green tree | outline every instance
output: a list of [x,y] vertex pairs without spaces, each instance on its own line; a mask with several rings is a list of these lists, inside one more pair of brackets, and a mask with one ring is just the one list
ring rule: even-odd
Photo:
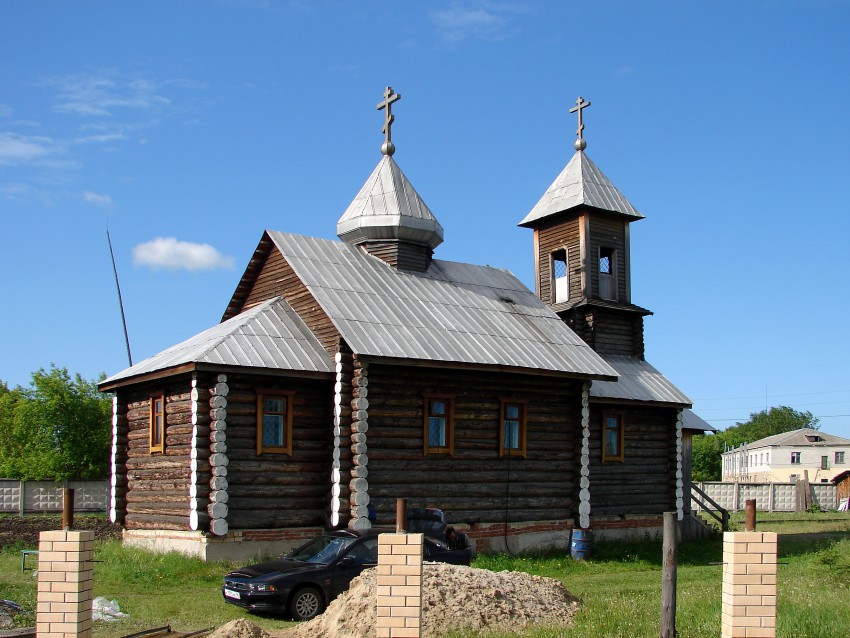
[[803,428],[820,429],[819,420],[809,411],[798,411],[786,406],[779,406],[751,414],[749,420],[743,423],[738,423],[716,434],[701,435],[694,437],[692,447],[692,481],[717,481],[721,479],[721,455],[725,448],[738,447],[745,443],[751,443],[763,438]]
[[0,476],[29,480],[63,480],[104,477],[107,473],[110,444],[110,423],[111,407],[109,397],[97,391],[96,381],[87,381],[77,374],[72,378],[66,369],[53,367],[48,371],[41,369],[32,374],[31,386],[27,388],[20,387],[10,390],[5,383],[0,384]]

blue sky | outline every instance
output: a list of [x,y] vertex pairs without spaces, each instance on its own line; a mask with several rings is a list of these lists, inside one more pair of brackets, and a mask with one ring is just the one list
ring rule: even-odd
[[577,120],[568,111],[580,94],[593,103],[585,112],[587,154],[647,218],[632,225],[632,299],[656,314],[646,320],[647,358],[692,398],[699,414],[721,429],[769,405],[787,405],[819,415],[824,430],[850,438],[848,303],[850,212],[850,58],[848,1],[565,2],[472,0],[393,3],[252,1],[132,2],[0,2],[0,205],[4,228],[0,265],[6,290],[0,316],[0,379],[26,386],[31,372],[54,363],[90,378],[126,368],[124,341],[106,238],[107,222],[114,246],[134,360],[139,361],[218,322],[264,228],[333,238],[336,222],[380,158],[382,115],[375,108],[388,84],[403,96],[394,107],[396,160],[447,231],[436,257],[508,268],[532,287],[532,235],[517,225],[571,157]]

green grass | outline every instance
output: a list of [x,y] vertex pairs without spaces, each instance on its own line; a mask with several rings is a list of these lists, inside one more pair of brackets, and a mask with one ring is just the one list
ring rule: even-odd
[[[574,561],[562,552],[528,556],[487,555],[477,558],[474,566],[494,570],[518,570],[558,579],[583,602],[574,626],[568,629],[540,628],[517,634],[494,634],[495,638],[511,635],[533,638],[565,637],[570,638],[637,638],[658,636],[661,586],[661,542],[595,543],[588,561]],[[180,632],[220,625],[243,616],[271,632],[292,625],[279,619],[253,616],[223,602],[219,589],[222,575],[234,565],[223,563],[206,563],[174,554],[152,554],[138,549],[122,548],[116,540],[96,543],[95,595],[117,600],[128,618],[116,623],[96,623],[95,638],[113,638],[169,623]],[[792,638],[847,638],[850,616],[850,516],[833,513],[797,515],[759,515],[758,530],[779,532],[778,601],[777,636]],[[723,560],[720,539],[685,544],[680,547],[677,598],[677,630],[683,638],[716,638],[720,632],[721,566],[709,564]],[[8,598],[34,611],[36,590],[33,572],[20,573],[20,552],[9,549],[0,552],[0,598]],[[17,619],[20,626],[28,623],[33,617]],[[456,634],[455,638],[471,638],[472,634]],[[814,532],[816,536],[798,536],[805,532]]]

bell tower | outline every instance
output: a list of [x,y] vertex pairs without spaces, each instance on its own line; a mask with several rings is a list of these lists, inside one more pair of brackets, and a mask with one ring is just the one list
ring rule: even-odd
[[583,136],[583,110],[591,104],[580,96],[570,112],[578,112],[578,126],[573,157],[534,207],[518,225],[534,230],[535,288],[537,296],[546,303],[589,345],[600,354],[614,354],[644,358],[643,317],[653,313],[632,303],[630,277],[630,223],[644,218],[590,159],[585,152],[587,144]]

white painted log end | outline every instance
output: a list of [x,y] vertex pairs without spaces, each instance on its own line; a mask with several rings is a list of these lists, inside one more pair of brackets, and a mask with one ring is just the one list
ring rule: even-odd
[[229,528],[226,519],[213,519],[210,523],[210,530],[214,535],[221,536],[226,536],[228,532]]

